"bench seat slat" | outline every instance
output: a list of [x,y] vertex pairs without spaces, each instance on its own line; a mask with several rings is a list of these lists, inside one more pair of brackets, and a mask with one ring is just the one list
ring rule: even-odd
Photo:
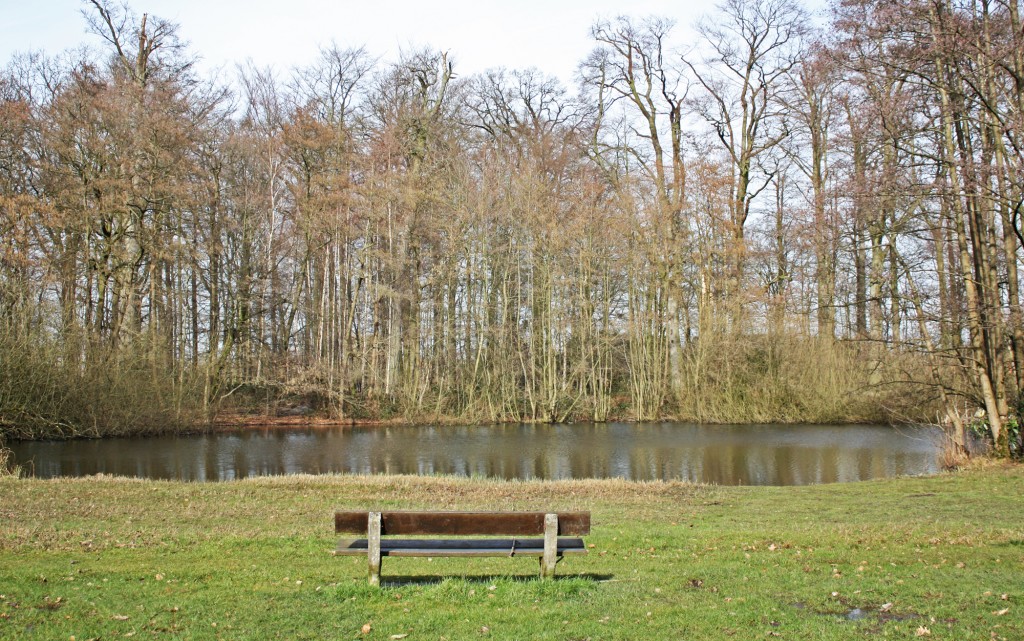
[[[466,556],[493,557],[514,556],[543,556],[544,539],[381,539],[381,556],[461,557]],[[349,539],[339,541],[335,555],[366,555],[368,543],[366,539]],[[558,538],[558,556],[568,554],[587,554],[582,538]]]

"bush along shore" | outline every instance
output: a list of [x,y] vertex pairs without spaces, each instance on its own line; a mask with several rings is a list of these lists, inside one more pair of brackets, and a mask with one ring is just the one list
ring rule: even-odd
[[92,438],[191,432],[264,424],[339,424],[559,422],[676,420],[706,423],[845,423],[933,422],[944,412],[933,388],[906,381],[903,372],[921,369],[916,356],[876,354],[856,345],[803,340],[765,339],[720,343],[702,348],[710,353],[685,352],[698,366],[677,381],[661,380],[657,387],[638,386],[620,371],[597,393],[578,381],[564,383],[542,404],[536,391],[523,381],[493,390],[470,383],[468,388],[426,387],[411,396],[398,387],[390,392],[329,384],[329,378],[298,368],[292,377],[215,380],[204,367],[179,372],[145,350],[99,351],[85,359],[67,353],[68,348],[44,339],[25,341],[0,332],[0,437],[10,440]]
[[[0,477],[0,639],[188,638],[193,639],[703,639],[1024,639],[1024,510],[1019,509],[1024,466],[992,463],[931,477],[803,487],[716,487],[667,482],[581,481],[523,482],[437,477],[290,476],[204,484],[131,480],[107,477],[47,481]],[[541,581],[533,559],[385,559],[382,588],[367,586],[365,558],[334,557],[333,509],[366,507],[450,509],[588,509],[594,517],[588,555],[561,561],[555,581]]]

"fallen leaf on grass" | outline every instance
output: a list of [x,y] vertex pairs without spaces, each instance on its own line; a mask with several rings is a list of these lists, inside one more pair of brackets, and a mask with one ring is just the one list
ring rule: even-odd
[[893,606],[893,604],[891,603],[886,603],[881,606],[880,607],[880,611],[884,613],[889,611]]
[[369,634],[372,630],[372,626],[369,623],[365,624],[361,627],[361,633],[365,635],[365,634]]
[[994,611],[993,614],[997,616],[1001,616],[1006,615],[1009,611],[1008,607],[997,611]]
[[409,635],[404,633],[402,634],[395,634],[390,636],[389,638],[393,640],[399,640],[407,638]]
[[124,621],[129,620],[129,616],[123,615],[114,615],[111,617],[113,620],[120,621]]
[[915,631],[915,636],[921,637],[922,636],[930,636],[931,634],[930,630],[926,626],[921,626]]

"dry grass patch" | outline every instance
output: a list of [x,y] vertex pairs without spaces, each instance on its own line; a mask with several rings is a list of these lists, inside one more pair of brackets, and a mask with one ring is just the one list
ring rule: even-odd
[[315,476],[299,475],[261,478],[219,483],[187,483],[142,480],[104,476],[43,481],[28,479],[3,479],[0,484],[5,499],[0,508],[0,549],[15,549],[27,546],[66,550],[98,550],[127,547],[154,546],[227,537],[254,538],[293,536],[331,537],[333,511],[338,508],[403,508],[469,510],[595,510],[595,518],[618,518],[626,511],[635,518],[648,518],[669,507],[675,509],[708,502],[718,489],[676,482],[632,482],[621,480],[543,481],[513,481],[443,477],[386,476]]
[[7,477],[18,477],[21,473],[21,467],[14,464],[13,454],[11,450],[3,445],[2,439],[0,442],[0,478]]

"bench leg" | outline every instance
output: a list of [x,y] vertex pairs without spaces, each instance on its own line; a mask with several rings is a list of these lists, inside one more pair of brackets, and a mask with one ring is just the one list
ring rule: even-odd
[[540,573],[542,578],[552,578],[555,573],[555,567],[558,559],[557,554],[558,520],[557,514],[545,514],[544,531],[544,549],[541,561]]
[[368,562],[368,580],[370,585],[379,586],[380,581],[381,559],[381,514],[378,512],[370,512],[368,518],[368,544],[367,548]]

